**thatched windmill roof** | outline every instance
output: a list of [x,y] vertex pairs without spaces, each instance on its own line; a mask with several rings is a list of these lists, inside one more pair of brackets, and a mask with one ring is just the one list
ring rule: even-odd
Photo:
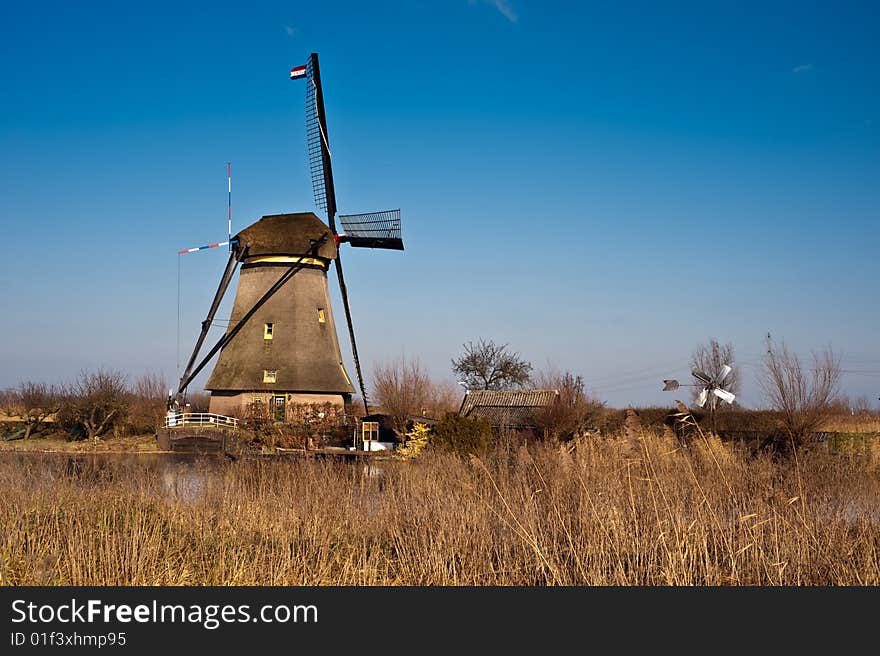
[[327,240],[319,249],[317,256],[329,260],[335,259],[337,252],[337,247],[329,228],[312,212],[299,213],[267,215],[238,233],[235,237],[238,241],[239,259],[257,256],[282,255],[301,255],[309,251],[315,241],[326,235]]

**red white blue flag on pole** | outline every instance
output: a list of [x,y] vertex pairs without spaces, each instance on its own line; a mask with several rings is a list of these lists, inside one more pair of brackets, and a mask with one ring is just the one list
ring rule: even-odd
[[306,65],[300,65],[302,66],[295,67],[290,70],[290,79],[298,79],[306,76]]

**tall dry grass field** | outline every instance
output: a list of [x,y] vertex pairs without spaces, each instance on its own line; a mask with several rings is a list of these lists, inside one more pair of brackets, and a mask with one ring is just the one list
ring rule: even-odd
[[846,433],[863,433],[880,434],[880,416],[873,414],[867,414],[863,415],[836,415],[828,418],[822,425],[822,430]]
[[816,451],[778,462],[764,456],[753,458],[716,441],[699,440],[687,448],[648,432],[635,443],[615,439],[583,441],[571,452],[561,446],[539,445],[502,451],[477,460],[430,452],[416,461],[348,464],[328,461],[244,462],[198,466],[183,479],[127,461],[74,470],[2,460],[0,466],[0,577],[4,584],[169,585],[875,585],[880,583],[880,486],[877,460],[871,452],[832,454]]

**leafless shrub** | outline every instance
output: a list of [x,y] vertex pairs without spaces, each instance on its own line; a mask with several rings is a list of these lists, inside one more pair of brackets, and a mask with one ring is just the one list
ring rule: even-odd
[[476,343],[469,342],[463,346],[464,352],[461,357],[452,360],[452,370],[456,375],[461,377],[469,389],[499,390],[514,387],[521,387],[529,382],[533,365],[519,357],[518,353],[508,351],[508,344],[497,345],[491,340],[480,339]]
[[293,438],[294,446],[304,444],[306,448],[319,447],[343,440],[347,434],[344,426],[345,422],[345,413],[342,407],[329,403],[299,403],[287,405],[284,436]]
[[153,432],[162,422],[165,413],[168,390],[165,379],[160,375],[153,373],[146,373],[135,380],[131,390],[131,401],[127,419],[128,430],[135,434],[141,434]]
[[604,411],[604,404],[589,397],[585,390],[582,376],[570,373],[551,370],[538,375],[534,381],[539,389],[553,389],[558,391],[558,397],[553,404],[539,410],[535,416],[536,426],[545,438],[568,440],[575,437],[586,429],[594,427],[597,418]]
[[796,446],[821,428],[823,423],[829,416],[838,387],[841,372],[839,360],[830,347],[822,352],[813,354],[813,366],[805,369],[797,355],[790,352],[783,341],[777,349],[768,335],[767,352],[764,358],[764,377],[761,384],[771,406],[780,413],[780,427],[792,445]]
[[96,440],[110,429],[123,424],[130,404],[130,396],[126,387],[126,376],[118,371],[101,369],[93,372],[87,371],[81,372],[78,378],[64,390],[59,417],[61,424],[69,429],[74,437]]
[[865,396],[861,396],[853,399],[843,394],[835,399],[832,405],[832,409],[833,413],[840,416],[861,417],[870,417],[873,413],[870,400]]
[[432,386],[432,393],[420,414],[424,414],[432,418],[439,418],[450,412],[457,412],[461,405],[464,390],[456,384],[449,381],[441,382],[437,381],[433,381]]
[[59,411],[61,403],[61,395],[56,387],[42,383],[30,381],[25,381],[18,386],[18,397],[21,409],[21,415],[25,422],[25,430],[24,439],[28,439],[34,432],[39,430],[45,421]]
[[18,389],[14,388],[0,389],[0,413],[9,418],[20,418],[23,412],[20,394]]
[[434,418],[440,417],[447,412],[457,410],[460,405],[460,394],[452,384],[434,382],[423,367],[418,359],[399,358],[387,363],[374,366],[373,383],[373,395],[381,411],[390,417],[393,429],[400,435],[405,434],[408,418],[414,416],[428,416]]

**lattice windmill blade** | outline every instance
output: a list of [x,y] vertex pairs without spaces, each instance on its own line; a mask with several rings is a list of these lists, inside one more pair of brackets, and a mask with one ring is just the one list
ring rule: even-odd
[[715,381],[717,385],[721,385],[726,378],[730,373],[732,371],[732,367],[728,364],[724,364],[718,374]]
[[340,235],[340,240],[347,242],[353,247],[372,248],[395,250],[404,250],[401,232],[400,210],[396,209],[369,213],[339,215],[339,219],[346,234]]
[[306,78],[306,129],[309,166],[315,204],[319,208],[327,211],[330,228],[336,235],[335,220],[337,210],[331,162],[331,157],[318,58],[317,53],[312,53],[306,65],[291,69],[291,79]]
[[704,407],[708,398],[708,389],[704,388],[700,393],[696,401],[696,405],[700,407]]
[[[290,70],[290,79],[306,79],[306,131],[309,166],[315,204],[318,208],[326,210],[329,225],[338,246],[346,242],[355,247],[363,247],[396,250],[403,250],[399,210],[340,216],[346,232],[340,235],[336,229],[337,208],[333,178],[332,163],[321,79],[317,53],[312,52],[306,64]],[[338,248],[335,264],[351,342],[353,358],[365,409],[369,415],[369,407],[358,354],[355,335],[341,259],[341,253]]]

